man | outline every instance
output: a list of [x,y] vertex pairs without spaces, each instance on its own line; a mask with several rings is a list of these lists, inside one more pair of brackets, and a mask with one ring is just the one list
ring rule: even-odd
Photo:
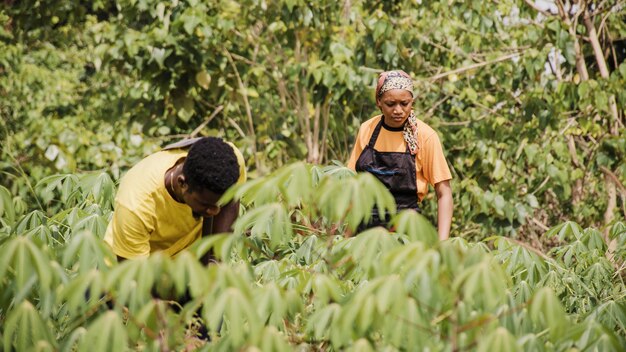
[[[232,202],[222,206],[217,203],[227,189],[236,183],[244,182],[246,178],[244,160],[237,148],[219,138],[211,137],[203,137],[170,147],[146,157],[128,171],[121,180],[115,201],[115,209],[105,235],[105,240],[120,260],[143,257],[159,250],[172,257],[204,235],[229,231],[238,214],[239,206],[238,202]],[[191,149],[177,148],[186,144],[192,144]],[[202,259],[207,265],[209,256]]]

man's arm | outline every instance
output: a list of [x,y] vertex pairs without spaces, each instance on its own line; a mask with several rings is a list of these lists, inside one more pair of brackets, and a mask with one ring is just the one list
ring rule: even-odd
[[[203,218],[202,237],[211,236],[209,235],[233,231],[232,230],[232,225],[238,216],[239,212],[239,201],[232,201],[221,208],[219,213],[215,217]],[[212,262],[217,262],[212,250],[210,250],[201,259],[201,261],[205,266]]]
[[233,201],[221,207],[220,211],[217,215],[212,218],[212,225],[209,229],[206,219],[203,225],[203,237],[207,235],[229,232],[233,231],[232,230],[232,225],[237,218],[239,213],[239,201]]
[[453,202],[452,193],[450,185],[449,180],[447,180],[435,184],[435,190],[437,195],[438,201],[438,231],[439,239],[442,240],[449,238],[452,217],[453,211]]

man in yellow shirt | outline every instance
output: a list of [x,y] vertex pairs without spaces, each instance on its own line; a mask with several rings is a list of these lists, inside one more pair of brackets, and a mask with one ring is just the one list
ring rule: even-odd
[[[205,137],[194,140],[190,149],[166,148],[147,157],[134,166],[122,177],[116,197],[114,214],[105,234],[105,240],[120,260],[147,256],[151,253],[161,251],[172,257],[204,235],[229,231],[232,224],[237,217],[239,208],[238,202],[233,202],[220,206],[219,199],[227,189],[236,183],[244,182],[246,178],[245,164],[242,156],[235,146],[216,137]],[[203,258],[204,263],[208,263],[208,258]]]

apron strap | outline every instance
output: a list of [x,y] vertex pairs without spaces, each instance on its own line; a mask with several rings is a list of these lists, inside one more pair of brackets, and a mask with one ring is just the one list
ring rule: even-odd
[[368,146],[373,149],[374,149],[375,144],[379,135],[381,129],[384,116],[382,114],[380,120],[376,126],[369,141]]
[[[380,131],[382,127],[384,117],[385,116],[381,115],[381,119],[377,125],[376,126],[368,143],[368,146],[373,149],[374,149],[375,144],[379,135]],[[406,153],[410,153],[410,149],[408,143],[405,142],[406,148]]]

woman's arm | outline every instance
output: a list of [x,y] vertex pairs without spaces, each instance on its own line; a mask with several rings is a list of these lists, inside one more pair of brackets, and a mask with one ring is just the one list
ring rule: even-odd
[[434,185],[438,201],[438,231],[439,239],[442,240],[449,238],[453,209],[453,202],[452,193],[449,180],[442,181]]

